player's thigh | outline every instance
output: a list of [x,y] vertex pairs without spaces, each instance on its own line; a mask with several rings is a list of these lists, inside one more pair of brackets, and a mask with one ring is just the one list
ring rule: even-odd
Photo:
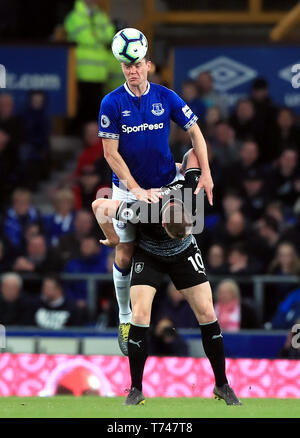
[[155,292],[161,283],[164,275],[164,271],[162,268],[163,264],[158,262],[156,259],[139,248],[134,252],[131,282],[131,301],[133,316],[136,314],[143,314],[149,325],[153,298],[155,293]]
[[152,286],[146,285],[134,285],[136,286],[131,286],[130,290],[130,294],[132,310],[132,322],[136,324],[149,325],[151,318],[151,312],[153,300],[156,292],[156,288]]
[[[130,223],[123,222],[113,219],[113,224],[115,231],[119,238],[121,243],[126,243],[133,242],[136,237],[136,226]],[[115,200],[130,202],[136,200],[136,198],[132,193],[125,190],[121,190],[120,188],[113,184],[112,193],[112,199],[117,199]]]
[[187,300],[195,315],[199,323],[202,324],[214,321],[216,317],[213,305],[212,292],[210,284],[207,280],[205,283],[202,283],[192,287],[179,290]]

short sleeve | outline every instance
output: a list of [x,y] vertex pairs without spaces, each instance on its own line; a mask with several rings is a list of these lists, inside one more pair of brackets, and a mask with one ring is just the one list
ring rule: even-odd
[[105,138],[114,139],[119,140],[119,121],[118,106],[109,94],[102,99],[99,115],[99,130],[98,137]]
[[197,122],[198,118],[193,112],[187,104],[173,91],[169,90],[168,98],[171,112],[171,119],[178,125],[183,129],[187,131],[193,124]]

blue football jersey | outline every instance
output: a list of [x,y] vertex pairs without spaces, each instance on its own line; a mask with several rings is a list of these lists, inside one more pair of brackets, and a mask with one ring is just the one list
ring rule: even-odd
[[[186,131],[197,121],[197,117],[183,100],[173,91],[163,86],[149,82],[145,92],[140,98],[134,95],[126,83],[104,97],[101,104],[99,119],[99,137],[119,140],[119,152],[137,183],[144,189],[159,188],[172,182],[176,174],[175,162],[169,146],[170,119]],[[113,183],[119,186],[119,178],[113,173]]]

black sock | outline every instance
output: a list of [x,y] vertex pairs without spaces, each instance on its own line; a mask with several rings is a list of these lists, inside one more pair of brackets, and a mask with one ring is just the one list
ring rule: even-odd
[[130,368],[132,383],[131,387],[135,387],[141,391],[142,389],[142,381],[144,368],[146,360],[148,355],[147,340],[147,332],[149,327],[142,327],[134,325],[131,323],[128,340],[128,354],[129,358]]
[[204,350],[206,355],[210,362],[215,376],[216,386],[221,386],[228,382],[226,377],[225,368],[225,355],[223,339],[218,321],[215,321],[210,323],[204,324],[200,324],[202,336],[202,341]]

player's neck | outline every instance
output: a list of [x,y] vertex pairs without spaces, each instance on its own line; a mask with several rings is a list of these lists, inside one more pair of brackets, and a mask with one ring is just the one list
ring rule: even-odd
[[141,84],[136,86],[132,85],[129,85],[128,81],[127,84],[127,85],[129,89],[136,97],[140,97],[144,94],[146,90],[148,85],[148,81],[147,80]]

